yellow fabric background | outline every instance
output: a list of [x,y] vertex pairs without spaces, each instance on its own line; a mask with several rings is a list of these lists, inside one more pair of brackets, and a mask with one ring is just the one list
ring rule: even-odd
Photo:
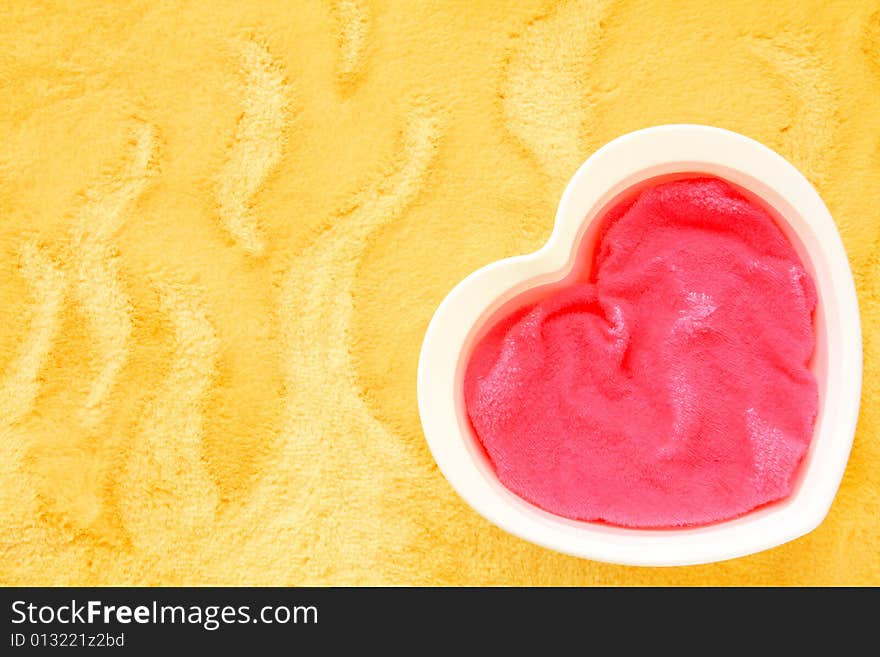
[[[407,2],[401,1],[38,3],[23,1],[4,4],[0,49],[0,579],[4,584],[880,584],[880,388],[880,209],[880,3],[872,2],[658,1]],[[817,185],[841,231],[857,281],[865,338],[865,384],[858,434],[843,484],[828,519],[809,536],[769,552],[720,564],[678,569],[627,568],[570,558],[530,545],[491,526],[459,499],[436,469],[421,433],[414,394],[418,348],[432,311],[456,281],[486,262],[537,248],[548,237],[559,194],[575,167],[597,146],[631,129],[667,122],[704,122],[746,133],[785,154]]]

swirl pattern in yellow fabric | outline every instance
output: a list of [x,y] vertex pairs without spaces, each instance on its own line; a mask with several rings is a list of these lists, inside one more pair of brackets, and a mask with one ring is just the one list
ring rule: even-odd
[[335,10],[339,33],[339,53],[338,75],[340,83],[344,88],[349,87],[355,82],[360,70],[368,41],[368,35],[369,21],[367,8],[358,0],[338,0],[335,4]]
[[3,478],[3,485],[0,489],[0,502],[10,524],[3,535],[2,544],[9,544],[14,541],[17,532],[25,531],[34,521],[35,504],[24,468],[25,453],[28,445],[28,435],[19,429],[18,424],[32,409],[39,391],[39,377],[58,329],[58,318],[66,288],[66,281],[63,273],[44,251],[31,241],[23,245],[21,256],[21,273],[29,284],[34,302],[34,308],[26,337],[15,360],[10,364],[0,385],[0,472]]
[[[576,0],[444,4],[329,0],[317,3],[197,2],[157,7],[83,1],[75,12],[15,1],[0,27],[0,38],[16,46],[0,56],[0,215],[0,531],[0,584],[556,584],[880,584],[876,547],[880,534],[880,258],[880,116],[867,100],[880,94],[880,11],[873,0],[841,4],[782,0],[769,13],[764,2]],[[812,534],[771,551],[724,563],[681,569],[628,568],[569,558],[523,542],[488,524],[460,500],[439,473],[422,437],[416,406],[415,373],[421,339],[434,308],[454,284],[481,264],[540,247],[549,233],[560,191],[579,163],[600,144],[635,128],[670,122],[706,122],[749,134],[787,156],[815,183],[839,225],[857,280],[865,338],[865,384],[860,423],[850,464],[829,518]]]
[[245,41],[240,48],[245,82],[242,91],[243,111],[236,130],[235,140],[218,183],[217,195],[220,215],[225,226],[238,244],[253,256],[262,254],[265,244],[258,222],[251,207],[251,197],[263,183],[267,175],[280,159],[284,126],[286,119],[287,101],[283,76],[264,47],[253,41]]
[[509,128],[536,157],[541,165],[557,186],[564,184],[587,155],[587,134],[592,100],[589,93],[591,86],[591,62],[596,59],[601,33],[601,18],[608,2],[589,0],[571,0],[557,7],[546,17],[541,17],[528,26],[519,40],[508,67],[504,90],[504,108]]
[[174,334],[174,358],[171,369],[156,396],[148,404],[142,432],[133,446],[126,465],[126,473],[119,486],[119,493],[127,502],[124,508],[123,520],[134,547],[146,552],[166,555],[178,541],[188,539],[199,526],[212,526],[217,502],[216,486],[206,473],[201,454],[201,402],[214,373],[219,343],[199,298],[198,291],[192,287],[161,283],[159,289],[162,308],[169,315]]
[[[9,366],[0,388],[0,416],[6,426],[12,426],[30,411],[38,393],[38,377],[58,328],[58,316],[64,296],[66,281],[62,272],[36,244],[30,242],[23,245],[21,256],[21,267],[23,275],[31,287],[36,308],[23,346],[16,360]],[[4,449],[12,446],[5,440]]]
[[71,241],[71,258],[74,263],[75,290],[77,299],[87,317],[96,347],[98,366],[83,410],[82,421],[91,428],[99,421],[102,407],[127,356],[127,345],[131,331],[129,302],[119,282],[116,262],[113,256],[110,239],[119,228],[127,208],[142,193],[147,181],[147,168],[153,147],[153,132],[151,126],[143,125],[138,128],[131,162],[127,171],[86,192],[87,201],[74,225]]

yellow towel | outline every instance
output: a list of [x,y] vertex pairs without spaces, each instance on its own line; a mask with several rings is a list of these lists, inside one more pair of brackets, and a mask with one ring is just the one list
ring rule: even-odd
[[[436,3],[382,1],[39,4],[21,0],[3,10],[0,57],[0,582],[6,584],[880,584],[880,408],[880,256],[880,9],[876,2],[766,1],[603,1]],[[865,338],[865,385],[858,436],[842,486],[828,519],[812,534],[775,550],[721,564],[675,569],[628,568],[569,558],[531,545],[492,527],[458,498],[436,468],[421,434],[415,399],[416,362],[423,332],[437,303],[459,279],[484,263],[537,248],[547,238],[560,192],[575,168],[596,147],[628,130],[668,122],[705,122],[748,134],[787,155],[816,185],[839,225],[858,284]]]

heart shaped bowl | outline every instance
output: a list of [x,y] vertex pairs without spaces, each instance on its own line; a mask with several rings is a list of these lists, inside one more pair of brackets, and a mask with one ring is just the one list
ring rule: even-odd
[[[828,209],[807,179],[779,154],[752,139],[730,131],[702,125],[662,125],[625,134],[599,149],[579,168],[564,191],[549,240],[539,251],[491,263],[462,280],[438,306],[423,340],[418,370],[418,406],[425,436],[439,468],[460,496],[485,518],[510,533],[540,545],[575,556],[615,563],[650,566],[688,565],[725,560],[761,551],[800,537],[817,527],[827,514],[841,480],[853,442],[859,406],[862,371],[861,332],[856,293],[845,250]],[[466,413],[463,391],[464,373],[472,348],[499,316],[538,299],[573,275],[584,276],[582,253],[594,247],[599,220],[607,207],[637,186],[684,174],[704,174],[728,180],[770,211],[813,276],[820,298],[814,316],[816,347],[810,364],[819,384],[819,407],[812,444],[800,467],[793,492],[785,499],[759,508],[735,519],[699,527],[639,530],[568,519],[546,512],[512,493],[500,483],[475,434]]]

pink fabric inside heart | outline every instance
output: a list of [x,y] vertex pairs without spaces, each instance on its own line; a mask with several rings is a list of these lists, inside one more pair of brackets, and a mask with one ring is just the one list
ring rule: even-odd
[[790,494],[798,467],[811,441],[818,406],[817,383],[808,366],[814,347],[813,313],[817,299],[814,284],[793,248],[765,210],[722,180],[702,177],[657,184],[616,205],[604,217],[590,275],[502,319],[474,346],[465,374],[465,402],[470,421],[501,482],[519,496],[552,513],[571,518],[640,528],[698,525],[732,518]]

